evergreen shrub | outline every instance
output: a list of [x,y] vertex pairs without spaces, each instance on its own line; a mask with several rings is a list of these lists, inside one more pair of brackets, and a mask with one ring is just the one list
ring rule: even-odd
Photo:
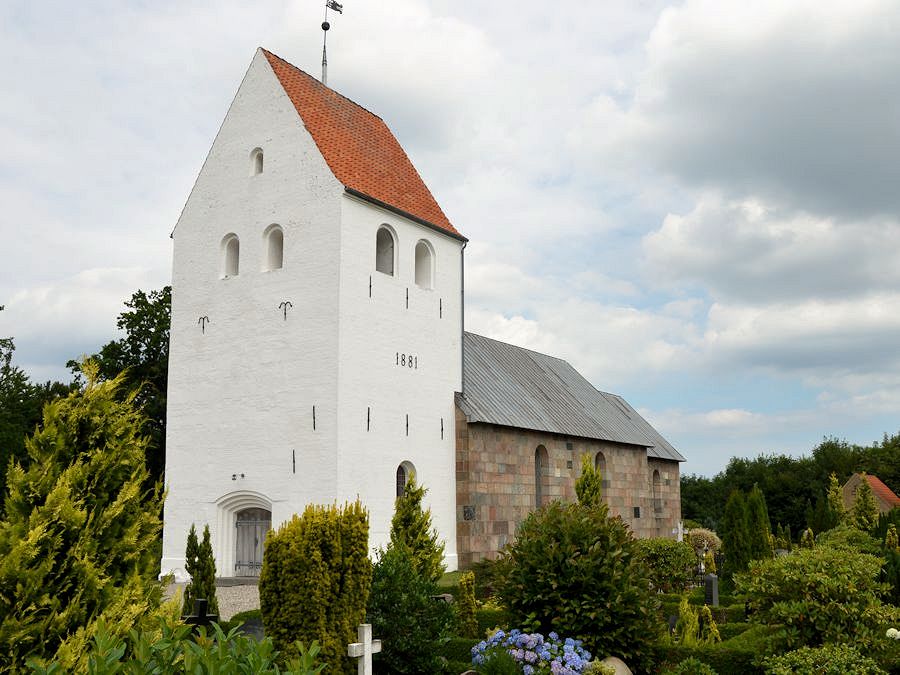
[[183,615],[193,615],[195,599],[204,599],[208,600],[207,613],[218,616],[219,612],[216,594],[215,580],[216,574],[215,561],[211,545],[210,531],[208,525],[204,526],[202,542],[198,543],[195,526],[192,524],[188,535],[186,547],[186,571],[191,577],[191,582],[185,585],[184,594]]
[[368,558],[368,513],[358,501],[343,507],[309,505],[301,516],[295,516],[267,537],[259,585],[260,607],[267,636],[271,637],[276,648],[287,658],[296,657],[296,640],[309,644],[315,639],[321,646],[321,659],[328,664],[329,673],[354,673],[356,665],[346,655],[347,644],[356,641],[358,625],[364,622],[372,575],[372,565]]
[[434,597],[438,590],[431,578],[420,575],[409,548],[389,546],[386,550],[379,552],[374,568],[367,612],[368,622],[372,624],[373,636],[382,640],[382,652],[373,656],[373,667],[376,672],[419,674],[424,673],[436,673],[440,671],[440,656],[435,647],[448,639],[453,621],[453,608],[447,603]]
[[487,631],[497,628],[508,628],[513,622],[511,613],[507,609],[500,607],[481,607],[476,610],[476,619],[478,626],[478,637],[484,636]]
[[461,574],[459,586],[459,592],[456,597],[457,629],[460,636],[471,638],[478,637],[479,633],[476,615],[476,604],[474,592],[475,576],[471,571]]
[[880,541],[874,538],[865,532],[848,524],[840,524],[834,528],[820,534],[816,538],[816,545],[843,549],[855,553],[864,553],[872,555],[880,555],[882,548]]
[[879,558],[845,549],[820,546],[814,549],[803,549],[779,558],[752,563],[748,574],[739,576],[736,583],[740,592],[748,597],[751,623],[778,626],[780,636],[788,649],[820,645],[824,643],[851,641],[863,648],[875,645],[883,636],[883,627],[891,620],[892,611],[881,603],[879,596],[884,588],[876,581],[882,565]]
[[745,571],[751,558],[750,537],[750,526],[746,501],[742,492],[734,489],[727,500],[722,525],[723,531],[723,551],[725,555],[725,571],[729,577],[733,577],[734,574]]
[[637,540],[639,558],[647,568],[649,575],[649,579],[654,589],[665,592],[680,591],[687,589],[693,579],[698,562],[693,549],[690,544],[665,538],[650,538]]
[[471,565],[470,569],[475,575],[475,595],[477,600],[485,600],[495,595],[498,579],[497,577],[499,569],[496,560],[489,559],[485,558]]
[[435,584],[444,573],[445,567],[443,563],[444,545],[439,539],[438,533],[432,526],[430,509],[423,509],[422,502],[427,491],[424,487],[416,485],[415,476],[410,476],[404,488],[403,494],[396,499],[394,514],[392,518],[390,534],[390,545],[395,548],[406,547],[410,550],[415,567],[418,573]]
[[155,577],[158,570],[157,544],[161,528],[161,490],[148,487],[146,419],[135,409],[134,394],[122,396],[123,377],[98,383],[96,365],[89,361],[81,365],[88,381],[83,389],[45,405],[41,425],[25,443],[27,463],[12,462],[7,473],[7,493],[0,528],[0,671],[20,671],[27,657],[57,658],[67,672],[85,670],[85,653],[102,620],[120,637],[160,605],[161,588]]
[[763,661],[766,675],[843,675],[850,673],[857,675],[887,675],[887,671],[883,670],[876,661],[867,657],[854,647],[846,644],[830,644],[816,648],[804,647],[779,656],[771,657]]
[[639,558],[637,545],[626,525],[618,518],[610,518],[606,505],[588,506],[555,501],[529,515],[518,529],[515,540],[504,549],[499,594],[512,615],[515,624],[547,634],[552,631],[581,639],[591,653],[615,655],[638,667],[646,662],[650,644],[660,631],[654,596],[651,592],[646,570]]

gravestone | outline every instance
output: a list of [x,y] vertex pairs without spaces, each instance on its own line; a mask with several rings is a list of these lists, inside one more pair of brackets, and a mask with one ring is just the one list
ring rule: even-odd
[[705,578],[705,604],[711,607],[717,607],[719,604],[719,600],[718,577],[714,574],[708,574]]
[[208,604],[208,599],[199,598],[194,600],[194,614],[182,617],[185,623],[192,626],[192,630],[196,633],[199,627],[208,627],[213,623],[218,621],[218,615],[212,614],[207,614]]

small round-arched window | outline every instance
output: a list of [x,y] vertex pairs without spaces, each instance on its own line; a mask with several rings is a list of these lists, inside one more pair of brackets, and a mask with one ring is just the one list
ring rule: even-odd
[[432,249],[429,243],[424,240],[420,240],[417,244],[415,250],[415,282],[418,287],[425,289],[432,289],[434,276],[434,257]]
[[395,265],[395,251],[396,249],[394,235],[385,225],[379,228],[376,237],[376,271],[393,276]]
[[240,247],[239,238],[232,233],[225,236],[222,241],[223,261],[222,276],[226,278],[237,276],[239,272],[239,265]]
[[283,268],[283,255],[284,237],[282,228],[275,223],[266,229],[264,236],[266,253],[266,260],[265,269],[269,271]]
[[396,471],[396,481],[395,485],[396,497],[399,497],[403,495],[407,483],[415,477],[415,469],[411,462],[407,461],[403,461],[398,467]]
[[543,445],[539,445],[535,451],[535,461],[534,465],[535,471],[535,506],[539,509],[544,505],[547,494],[549,474],[549,456],[547,450]]
[[252,176],[260,174],[263,172],[263,150],[258,147],[250,152],[250,175]]

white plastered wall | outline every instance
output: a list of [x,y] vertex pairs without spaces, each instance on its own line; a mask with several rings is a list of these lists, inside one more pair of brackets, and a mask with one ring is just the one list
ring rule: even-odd
[[[373,549],[387,544],[395,497],[395,469],[406,460],[415,466],[417,481],[429,489],[425,502],[431,509],[433,522],[445,545],[446,564],[451,571],[457,567],[456,544],[455,437],[454,392],[461,388],[461,241],[347,194],[342,201],[339,349],[338,456],[339,493],[346,499],[362,498],[370,513],[370,545]],[[387,224],[397,237],[394,276],[375,271],[376,236],[380,225]],[[432,290],[416,287],[414,274],[415,246],[424,238],[434,251]],[[398,354],[416,359],[414,368],[397,364]]]
[[[191,524],[210,525],[219,576],[233,575],[233,508],[237,504],[270,503],[274,526],[312,502],[330,503],[337,493],[337,368],[338,294],[341,204],[343,189],[328,168],[263,54],[257,52],[221,127],[174,232],[173,295],[168,404],[166,482],[168,490],[164,516],[162,573],[173,572],[183,580],[185,538]],[[275,222],[284,230],[284,264],[281,270],[265,271],[266,251],[263,231]],[[240,237],[240,268],[237,277],[223,279],[221,241],[228,232]],[[258,146],[264,151],[264,173],[251,176],[249,153]],[[286,320],[279,303],[290,302]],[[316,406],[316,430],[312,424],[312,406]],[[197,321],[209,317],[204,329]]]

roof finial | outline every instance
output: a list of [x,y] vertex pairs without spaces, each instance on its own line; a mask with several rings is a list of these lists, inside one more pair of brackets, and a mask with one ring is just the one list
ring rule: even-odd
[[326,52],[327,32],[330,28],[330,24],[327,19],[328,8],[342,14],[342,5],[334,0],[326,0],[325,5],[325,19],[321,26],[323,30],[323,44],[322,67],[322,76],[321,80],[323,84],[327,86],[327,57]]

